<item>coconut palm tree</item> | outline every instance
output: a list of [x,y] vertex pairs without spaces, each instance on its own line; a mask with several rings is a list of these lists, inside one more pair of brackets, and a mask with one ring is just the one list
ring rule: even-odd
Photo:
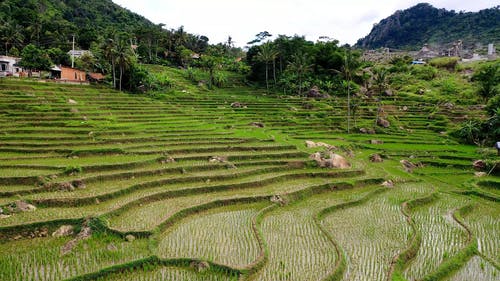
[[268,93],[269,91],[269,63],[273,61],[273,66],[274,80],[276,85],[276,78],[275,63],[274,63],[278,54],[278,53],[271,44],[272,43],[268,42],[260,46],[260,50],[257,54],[256,59],[261,62],[265,63],[265,68],[266,88]]
[[115,54],[116,64],[118,65],[119,71],[119,91],[122,91],[122,82],[124,71],[128,69],[131,65],[133,63],[133,59],[134,55],[132,50],[131,47],[126,40],[119,40],[115,47],[115,51],[114,49]]
[[382,67],[383,68],[375,68],[374,71],[373,77],[373,81],[378,92],[377,105],[377,111],[376,115],[375,124],[376,125],[379,118],[379,115],[381,111],[382,101],[382,95],[387,88],[388,88],[387,77],[388,71],[387,69]]
[[313,66],[314,65],[310,64],[310,59],[308,55],[304,53],[300,52],[299,52],[292,56],[293,60],[289,62],[288,67],[296,74],[298,82],[298,86],[299,90],[297,94],[302,95],[302,91],[303,81],[304,75],[311,71]]
[[104,44],[103,48],[103,52],[104,56],[111,64],[111,68],[113,80],[113,88],[116,88],[116,68],[115,47],[115,40],[111,39],[107,39]]
[[346,89],[347,93],[347,133],[350,133],[351,109],[351,98],[350,94],[352,77],[356,74],[360,67],[359,63],[354,57],[350,48],[346,48],[344,56],[344,63],[340,70],[332,70],[341,75],[344,81],[342,82]]
[[22,27],[16,24],[10,23],[12,22],[8,22],[1,28],[0,32],[2,35],[1,40],[4,42],[5,46],[5,54],[8,55],[9,46],[20,46],[24,40],[24,36],[21,31],[22,31]]

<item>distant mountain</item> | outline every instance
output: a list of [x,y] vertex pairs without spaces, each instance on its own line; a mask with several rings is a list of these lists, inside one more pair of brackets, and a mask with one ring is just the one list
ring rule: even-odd
[[475,12],[461,12],[449,11],[445,9],[438,9],[427,3],[422,3],[405,10],[398,10],[394,14],[375,25],[367,36],[357,41],[356,46],[361,48],[372,49],[382,47],[386,47],[400,49],[419,49],[424,43],[439,44],[443,44],[452,42],[458,40],[462,40],[465,44],[484,43],[500,43],[500,6]]

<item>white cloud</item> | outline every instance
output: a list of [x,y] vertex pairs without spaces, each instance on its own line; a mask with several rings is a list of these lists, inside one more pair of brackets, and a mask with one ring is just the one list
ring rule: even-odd
[[[305,35],[308,40],[315,40],[320,36],[328,36],[336,39],[343,43],[355,44],[356,40],[368,34],[374,24],[387,17],[399,9],[406,9],[422,1],[416,0],[351,0],[347,1],[331,0],[210,0],[112,0],[116,3],[146,17],[156,23],[165,23],[167,28],[176,28],[183,25],[188,32],[208,36],[211,43],[224,42],[229,35],[240,46],[253,39],[255,34],[265,30],[275,35],[281,34],[292,35]],[[490,0],[461,1],[455,0],[427,0],[436,7],[457,10],[474,11],[495,6],[498,2]]]

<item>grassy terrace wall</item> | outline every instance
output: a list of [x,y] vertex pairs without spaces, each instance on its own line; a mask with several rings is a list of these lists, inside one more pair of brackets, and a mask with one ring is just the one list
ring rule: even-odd
[[[451,109],[432,98],[403,94],[383,99],[383,117],[391,122],[390,128],[374,127],[377,102],[368,98],[359,108],[352,133],[346,134],[346,100],[341,96],[320,100],[276,94],[237,85],[211,91],[200,89],[187,80],[183,70],[163,69],[178,85],[168,94],[158,94],[154,99],[144,95],[133,95],[90,86],[52,84],[5,78],[0,84],[0,280],[154,280],[160,278],[175,280],[460,280],[464,275],[483,280],[500,274],[499,270],[498,177],[474,178],[471,162],[482,157],[475,147],[460,145],[443,132],[466,112],[471,116],[481,114],[473,106],[457,104]],[[344,156],[352,166],[346,170],[320,168],[308,155],[325,151],[325,147],[306,147],[305,140],[329,144],[334,152]],[[73,231],[60,237],[54,233],[63,226],[73,226]],[[410,174],[401,164],[402,159],[418,165]],[[374,163],[368,160],[372,154],[380,154],[384,162]],[[359,128],[374,128],[377,134],[362,134]],[[440,247],[432,248],[432,237],[439,237]],[[440,254],[423,262],[434,251]]]

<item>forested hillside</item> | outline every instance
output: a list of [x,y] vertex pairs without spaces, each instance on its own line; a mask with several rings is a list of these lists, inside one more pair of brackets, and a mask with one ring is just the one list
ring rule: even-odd
[[467,44],[481,43],[486,44],[498,41],[500,32],[500,11],[499,6],[489,9],[482,10],[478,12],[458,12],[435,8],[429,4],[422,3],[403,11],[399,10],[389,17],[384,19],[374,26],[371,32],[365,37],[359,40],[356,45],[363,48],[372,48],[386,47],[402,49],[419,49],[424,43],[446,44],[457,40],[461,40]]
[[207,47],[209,38],[203,36],[199,36],[186,33],[182,27],[175,29],[168,29],[162,24],[154,24],[145,18],[115,4],[110,0],[28,0],[8,0],[0,2],[0,38],[2,43],[0,49],[1,54],[19,55],[21,50],[30,43],[42,49],[59,49],[66,52],[72,48],[72,36],[75,35],[77,49],[94,49],[103,44],[107,38],[115,38],[118,34],[128,42],[138,46],[136,51],[141,59],[146,62],[154,62],[167,57],[175,57],[179,50],[179,46],[183,46],[196,52],[201,52]]

